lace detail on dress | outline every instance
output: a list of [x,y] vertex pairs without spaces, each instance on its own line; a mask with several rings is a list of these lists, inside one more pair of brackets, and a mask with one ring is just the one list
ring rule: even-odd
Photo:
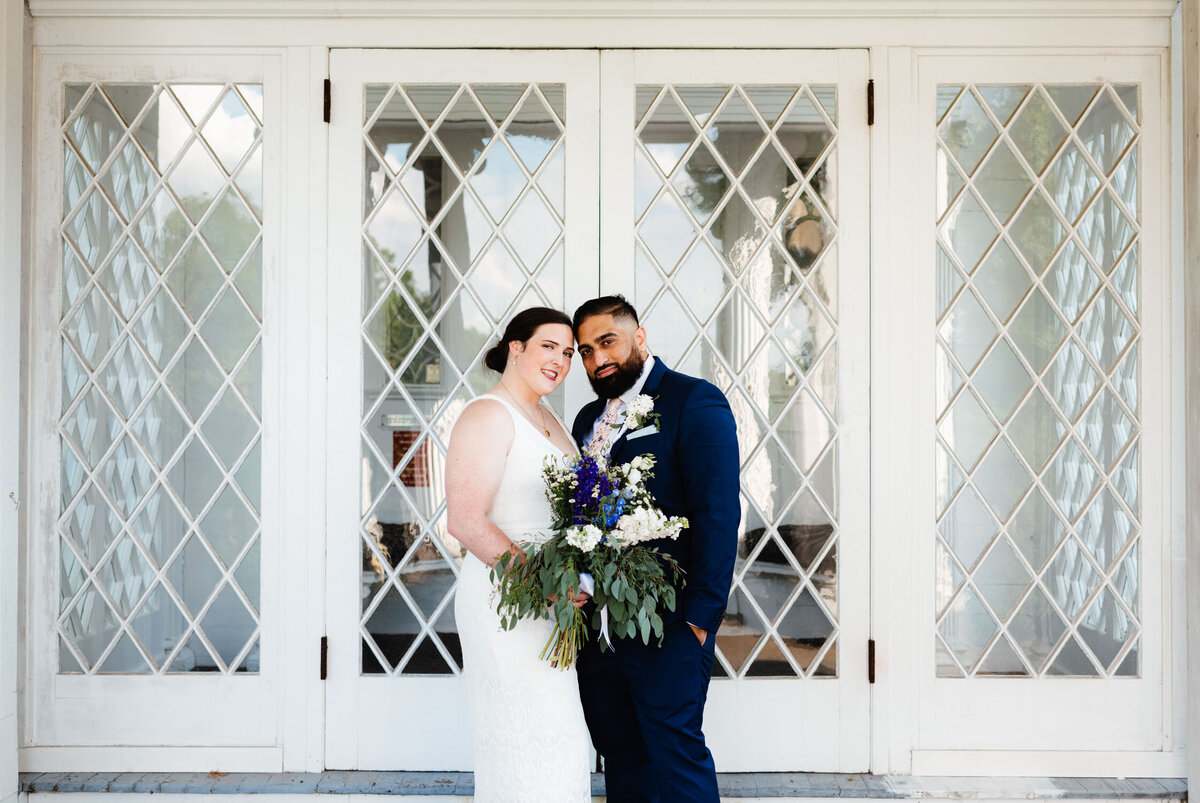
[[[473,735],[476,803],[588,803],[591,799],[588,761],[590,742],[580,703],[575,670],[560,671],[538,657],[553,629],[550,620],[522,621],[511,631],[501,630],[488,568],[471,554],[464,559],[455,600],[455,614],[464,656],[464,673],[470,697]],[[514,440],[506,462],[505,471],[490,519],[514,540],[532,540],[531,535],[548,532],[553,520],[540,474],[544,458],[563,454],[498,397],[490,397],[502,402],[514,417]]]

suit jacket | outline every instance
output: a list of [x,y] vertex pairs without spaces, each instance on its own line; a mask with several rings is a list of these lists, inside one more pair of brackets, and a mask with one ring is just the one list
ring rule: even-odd
[[[678,561],[686,576],[674,612],[661,610],[665,624],[681,618],[712,633],[717,630],[725,613],[737,551],[737,536],[741,513],[739,495],[739,456],[734,419],[726,397],[711,383],[670,370],[657,358],[641,392],[653,398],[658,432],[630,438],[636,432],[624,431],[612,446],[610,463],[626,463],[640,454],[652,454],[656,460],[647,488],[666,515],[687,517],[690,525],[675,540],[665,539],[646,543]],[[581,448],[597,417],[602,413],[604,402],[598,399],[584,406],[577,415],[571,433]]]

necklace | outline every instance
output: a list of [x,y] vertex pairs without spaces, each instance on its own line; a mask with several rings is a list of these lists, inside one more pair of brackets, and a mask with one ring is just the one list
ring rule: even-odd
[[504,388],[505,393],[511,398],[516,406],[531,424],[541,429],[546,438],[550,438],[550,432],[545,421],[544,411],[540,404],[536,405],[540,415],[541,423],[540,427],[530,414],[525,410],[516,397],[501,380],[499,385]]

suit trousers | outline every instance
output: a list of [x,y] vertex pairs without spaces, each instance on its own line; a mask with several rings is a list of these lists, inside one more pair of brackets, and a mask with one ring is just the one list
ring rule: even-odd
[[595,748],[604,758],[606,789],[608,803],[667,803],[674,800],[696,803],[719,803],[714,761],[702,734],[703,712],[714,659],[715,637],[711,632],[702,646],[686,622],[677,620],[664,626],[664,639],[661,648],[653,636],[647,646],[638,638],[614,639],[615,650],[602,651],[594,639],[580,652],[577,667],[582,705]]

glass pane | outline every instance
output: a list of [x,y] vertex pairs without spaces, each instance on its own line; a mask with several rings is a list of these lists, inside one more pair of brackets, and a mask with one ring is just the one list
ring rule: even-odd
[[[442,481],[447,435],[463,405],[490,383],[480,380],[480,356],[514,312],[532,304],[562,308],[565,267],[562,259],[565,138],[561,84],[372,84],[365,87],[364,151],[362,344],[363,348],[362,457],[362,673],[444,674],[457,672],[461,661],[451,606],[456,567],[465,553],[444,531]],[[417,641],[426,622],[433,622],[433,634]]]
[[655,336],[655,351],[671,364],[713,382],[728,395],[738,427],[746,508],[739,544],[738,572],[745,571],[717,640],[719,675],[730,668],[735,676],[836,675],[838,494],[837,206],[836,91],[832,86],[734,85],[645,85],[637,89],[641,119],[635,137],[638,208],[634,300]]
[[[64,213],[64,277],[68,284],[82,282],[78,262],[96,274],[92,286],[68,291],[62,326],[65,405],[59,429],[65,447],[64,475],[70,486],[87,488],[60,518],[63,614],[59,620],[63,671],[123,672],[235,671],[258,627],[260,466],[250,458],[260,434],[261,366],[249,357],[261,332],[261,272],[250,266],[262,226],[243,198],[261,198],[261,173],[246,170],[261,152],[261,86],[110,84],[68,86],[67,98],[79,98],[68,111],[62,133],[68,168],[80,160],[91,170],[68,169],[64,191],[70,202]],[[94,566],[93,581],[81,586],[80,567]],[[223,578],[236,569],[242,595]],[[155,189],[166,171],[170,191]]]
[[1137,86],[1077,85],[944,86],[939,89],[937,188],[939,205],[948,207],[935,226],[939,257],[936,300],[938,561],[935,574],[940,616],[937,662],[940,677],[1039,675],[1110,676],[1138,673],[1138,414],[1138,151]]

